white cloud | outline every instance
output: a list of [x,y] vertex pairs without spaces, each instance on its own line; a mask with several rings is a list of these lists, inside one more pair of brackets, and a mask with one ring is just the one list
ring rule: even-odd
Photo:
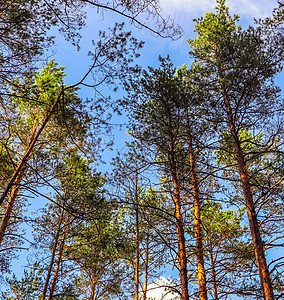
[[191,16],[196,13],[200,12],[204,12],[210,10],[215,6],[215,2],[211,0],[164,0],[160,0],[160,3],[163,10],[168,13],[176,13],[181,12],[189,14]]
[[236,13],[242,17],[257,18],[262,18],[271,15],[273,8],[277,7],[277,0],[256,0],[258,1],[252,0],[228,0],[227,3],[229,7],[230,7],[232,12]]
[[[163,277],[162,277],[154,282],[153,282],[148,285],[147,294],[147,299],[156,300],[180,300],[180,295],[176,292],[171,291],[166,287],[170,287],[173,284],[172,281],[167,279]],[[141,296],[142,298],[142,294],[141,292]]]
[[[202,16],[205,12],[210,11],[216,6],[216,2],[213,0],[159,0],[162,8],[166,14],[171,14],[175,19],[179,14],[186,15],[191,19],[196,16]],[[241,15],[241,17],[254,18],[254,17],[259,18],[269,15],[274,7],[277,7],[277,0],[227,0],[227,4],[230,8],[232,13]]]

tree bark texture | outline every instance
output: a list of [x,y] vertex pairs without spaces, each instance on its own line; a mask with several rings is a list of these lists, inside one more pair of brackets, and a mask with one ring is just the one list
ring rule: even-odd
[[138,207],[138,201],[137,188],[136,191],[136,196],[135,194],[136,202],[135,216],[136,222],[136,232],[135,236],[136,252],[135,271],[135,300],[138,300],[139,296],[139,217],[138,212],[139,214]]
[[94,276],[92,280],[91,293],[89,300],[94,300],[95,296],[95,291],[96,283],[96,279],[95,275],[92,276]]
[[68,228],[70,218],[70,214],[68,214],[64,225],[64,228],[61,240],[60,247],[56,264],[56,266],[54,274],[53,279],[50,290],[48,300],[51,300],[53,296],[54,291],[56,286],[57,279],[58,277],[60,264],[62,260],[63,255],[63,251]]
[[250,184],[248,172],[244,156],[241,146],[240,140],[238,136],[233,116],[233,114],[229,97],[224,86],[222,85],[222,94],[224,103],[227,113],[227,118],[230,129],[233,144],[237,161],[238,169],[242,185],[249,222],[249,225],[252,237],[256,261],[258,269],[260,280],[262,286],[264,298],[266,300],[274,300],[274,294],[269,271],[268,268],[262,240],[260,232],[256,213],[251,184]]
[[211,240],[209,238],[209,244],[210,258],[211,264],[212,282],[214,294],[214,300],[219,300],[218,293],[217,279],[216,272],[214,257],[213,252],[213,248]]
[[182,291],[181,300],[189,300],[188,286],[187,267],[187,261],[185,245],[185,239],[183,219],[181,211],[181,205],[180,186],[177,173],[176,164],[174,153],[174,146],[172,141],[171,143],[170,148],[170,163],[172,179],[174,187],[174,196],[175,208],[176,226],[178,245],[178,255],[179,269],[179,273],[181,284]]
[[48,287],[49,281],[51,274],[52,267],[54,263],[55,254],[56,254],[57,245],[59,240],[59,236],[61,231],[61,226],[63,221],[64,215],[64,208],[62,208],[60,217],[58,225],[57,231],[54,242],[53,247],[52,254],[51,258],[50,263],[46,277],[46,279],[42,295],[41,300],[43,300],[45,299]]
[[[17,169],[18,171],[13,182],[10,187],[12,189],[11,192],[10,196],[8,200],[6,208],[5,213],[2,220],[0,230],[0,246],[2,242],[12,213],[16,197],[17,197],[23,177],[27,168],[26,163],[28,161],[28,157],[25,161],[25,163],[21,164],[21,167]],[[37,127],[37,121],[35,121],[32,128],[31,135],[30,135],[28,144],[27,144],[24,156],[28,153],[30,146],[34,141]],[[0,204],[0,205],[3,203],[5,196]]]
[[200,295],[200,300],[208,300],[207,293],[206,280],[206,276],[204,264],[203,245],[203,238],[201,226],[201,216],[200,214],[201,204],[197,178],[196,167],[196,163],[193,146],[192,141],[191,133],[190,129],[188,111],[186,116],[187,126],[187,137],[188,143],[189,159],[191,171],[191,178],[193,191],[194,205],[194,228],[196,244],[197,267],[198,275],[198,279]]
[[3,218],[1,223],[0,232],[0,245],[1,245],[8,225],[11,215],[14,205],[16,197],[17,197],[20,187],[20,185],[25,173],[26,167],[24,164],[22,168],[16,178],[14,182],[14,186],[13,187],[9,198],[7,204]]

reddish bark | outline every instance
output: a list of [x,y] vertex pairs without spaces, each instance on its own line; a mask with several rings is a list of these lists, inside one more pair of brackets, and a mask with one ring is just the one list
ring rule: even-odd
[[47,291],[52,268],[53,265],[56,252],[57,246],[59,240],[59,236],[61,231],[61,226],[63,221],[64,213],[64,208],[62,208],[60,217],[58,225],[57,231],[54,242],[53,247],[52,254],[49,267],[48,270],[45,283],[44,288],[42,295],[41,300],[44,300],[46,296]]
[[135,237],[136,249],[136,253],[135,272],[135,300],[138,300],[139,296],[139,224],[138,205],[138,201],[137,188],[136,191],[136,196],[135,194],[136,200],[136,207],[135,211],[136,225],[136,233]]
[[187,133],[188,147],[190,159],[189,159],[191,170],[191,178],[193,191],[194,205],[194,226],[196,245],[197,267],[198,275],[198,279],[200,295],[200,300],[207,300],[206,276],[205,272],[203,252],[203,238],[201,226],[201,217],[200,212],[201,204],[197,178],[196,167],[196,162],[193,148],[189,122],[188,113],[186,117],[187,119]]
[[238,169],[242,185],[249,222],[249,225],[252,237],[256,261],[258,269],[264,297],[265,300],[274,300],[274,294],[269,271],[268,268],[262,240],[259,228],[253,195],[252,188],[249,179],[248,171],[245,160],[243,150],[242,151],[240,140],[238,136],[233,116],[233,114],[229,97],[224,86],[222,86],[222,94],[227,113],[227,118],[230,129],[231,134],[236,157],[237,161]]
[[181,284],[182,292],[181,296],[181,300],[189,300],[188,288],[187,265],[187,261],[185,243],[185,239],[183,219],[181,211],[181,204],[180,187],[178,178],[177,174],[173,143],[171,142],[170,148],[171,153],[170,157],[170,161],[171,171],[174,188],[175,215],[176,219],[176,226],[178,245],[178,255],[179,269],[179,273]]
[[[24,163],[20,164],[20,167],[17,168],[18,172],[17,172],[13,182],[10,186],[12,190],[9,198],[7,204],[4,216],[3,217],[0,229],[0,246],[3,240],[4,236],[4,235],[8,225],[14,205],[16,197],[17,197],[23,177],[27,168],[26,163],[29,159],[27,158]],[[24,155],[25,157],[28,152],[29,152],[30,146],[34,143],[37,126],[37,121],[36,119],[32,128],[31,135],[30,135],[28,144],[26,145],[26,149]],[[0,206],[2,204],[5,198],[4,196],[2,203],[0,201]],[[9,193],[7,192],[6,196]]]
[[95,294],[96,279],[95,275],[92,276],[94,276],[92,280],[91,293],[89,300],[94,300]]
[[22,168],[16,178],[14,182],[14,187],[13,187],[9,198],[7,204],[4,216],[3,217],[0,229],[0,246],[2,242],[9,222],[14,205],[16,197],[17,197],[20,187],[21,182],[23,177],[25,173],[26,168],[24,164]]
[[213,249],[211,240],[209,238],[209,248],[210,256],[211,266],[212,280],[214,295],[214,300],[219,300],[218,293],[217,279],[216,274],[215,263],[213,255]]
[[70,216],[68,213],[64,226],[63,234],[62,235],[60,247],[56,264],[55,273],[54,271],[53,279],[50,290],[48,300],[51,300],[53,296],[54,291],[56,286],[57,279],[58,277],[60,264],[62,260],[64,247],[69,223]]

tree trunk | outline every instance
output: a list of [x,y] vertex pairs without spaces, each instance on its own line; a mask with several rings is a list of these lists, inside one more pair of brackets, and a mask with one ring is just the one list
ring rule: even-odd
[[[18,171],[16,175],[12,185],[11,186],[12,190],[9,198],[8,201],[5,212],[4,217],[3,217],[0,229],[0,246],[3,240],[4,236],[4,235],[8,225],[17,195],[19,191],[21,182],[24,176],[26,169],[27,168],[26,163],[28,160],[27,158],[23,164],[22,163],[20,169],[18,166]],[[30,146],[34,141],[37,127],[37,120],[34,122],[28,144],[25,151],[24,156],[26,155],[29,150]],[[5,196],[0,204],[0,205],[3,203]]]
[[179,270],[179,274],[181,282],[181,286],[182,290],[181,300],[189,300],[188,288],[187,267],[187,261],[185,245],[185,238],[183,220],[181,210],[180,187],[177,174],[176,165],[174,154],[174,149],[173,142],[171,142],[170,149],[171,153],[170,157],[170,161],[171,171],[174,188],[175,215],[176,219],[176,225],[178,245],[178,254]]
[[53,247],[52,254],[49,267],[48,270],[44,287],[41,300],[44,300],[46,296],[47,291],[50,277],[51,276],[51,272],[54,261],[55,256],[58,242],[61,229],[61,225],[63,221],[64,213],[64,208],[62,208],[60,217],[57,232],[55,238],[54,244]]
[[213,254],[213,249],[211,240],[209,238],[210,256],[211,266],[212,280],[214,295],[214,300],[219,300],[218,295],[218,291],[216,275],[215,264]]
[[202,234],[201,223],[200,208],[201,204],[198,186],[196,170],[196,162],[193,148],[189,122],[188,111],[186,116],[187,122],[187,135],[189,154],[190,158],[191,178],[193,191],[194,205],[194,227],[196,243],[197,268],[198,274],[198,279],[200,295],[200,300],[207,300],[206,276],[205,272],[203,252],[203,238]]
[[95,294],[96,279],[95,275],[92,280],[91,293],[89,300],[94,300]]
[[138,209],[138,205],[136,202],[135,218],[136,216],[136,234],[135,238],[136,248],[136,254],[135,271],[135,300],[138,300],[139,292],[139,226]]
[[46,115],[38,131],[35,135],[35,136],[31,141],[28,146],[21,160],[12,177],[8,183],[5,189],[0,198],[0,204],[1,206],[6,197],[12,188],[14,184],[16,179],[28,160],[29,160],[31,154],[34,148],[35,144],[39,138],[46,125],[54,112],[63,94],[66,89],[71,88],[69,87],[62,89],[59,94],[53,105]]
[[136,165],[136,169],[135,188],[135,210],[136,230],[135,240],[136,246],[136,253],[135,272],[135,300],[138,300],[139,294],[139,207],[138,188],[137,168],[137,166]]
[[149,230],[147,231],[146,246],[145,263],[145,278],[144,287],[143,296],[143,300],[146,300],[147,296],[148,280],[148,271],[149,255]]
[[14,183],[14,187],[12,189],[11,194],[8,200],[7,207],[6,205],[5,213],[3,217],[0,229],[0,246],[2,242],[10,219],[14,204],[16,198],[19,190],[20,188],[20,184],[25,173],[26,167],[27,166],[23,166],[23,167],[18,174],[16,178]]
[[48,300],[50,300],[52,299],[56,284],[58,276],[60,264],[62,260],[63,251],[65,243],[65,240],[69,223],[70,216],[68,213],[65,223],[62,237],[60,247],[58,256],[56,264],[56,268],[54,273],[53,280],[51,286],[49,295]]
[[227,117],[230,130],[237,160],[238,170],[239,172],[246,205],[249,222],[249,224],[253,242],[255,255],[264,297],[265,300],[274,300],[274,294],[269,272],[266,260],[262,239],[260,233],[255,206],[253,198],[252,188],[249,179],[248,172],[241,145],[236,129],[231,106],[229,98],[225,88],[222,83],[222,94],[227,113]]

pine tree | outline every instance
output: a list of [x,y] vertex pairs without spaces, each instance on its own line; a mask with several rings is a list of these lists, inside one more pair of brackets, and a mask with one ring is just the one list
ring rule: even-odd
[[132,83],[133,95],[134,100],[131,107],[133,114],[133,126],[131,135],[141,143],[141,147],[145,147],[148,152],[150,148],[153,153],[157,153],[157,157],[155,161],[158,170],[166,177],[171,187],[175,214],[178,250],[178,262],[180,275],[182,294],[182,299],[188,299],[187,259],[184,228],[183,195],[185,182],[184,181],[186,165],[186,158],[187,154],[184,147],[186,143],[184,136],[184,110],[181,104],[183,94],[176,87],[179,81],[175,76],[175,70],[171,64],[166,60],[161,60],[161,69],[154,70],[150,68],[150,73],[144,72],[141,81]]
[[[273,83],[274,76],[281,70],[281,64],[283,57],[283,49],[279,32],[268,37],[262,26],[255,29],[251,27],[247,30],[243,30],[234,24],[239,18],[230,16],[224,0],[217,1],[216,13],[207,13],[204,18],[198,18],[196,26],[197,38],[189,41],[192,48],[191,54],[194,58],[195,64],[202,68],[206,69],[208,82],[217,82],[207,105],[212,107],[211,114],[219,117],[219,128],[228,130],[234,151],[234,155],[238,170],[239,178],[242,187],[255,253],[262,288],[265,299],[274,299],[272,283],[264,251],[263,238],[260,231],[253,186],[251,178],[253,174],[248,166],[247,154],[244,150],[240,136],[241,129],[261,131],[268,122],[274,121],[273,114],[281,105],[278,95],[279,90]],[[222,116],[225,111],[225,118]]]

